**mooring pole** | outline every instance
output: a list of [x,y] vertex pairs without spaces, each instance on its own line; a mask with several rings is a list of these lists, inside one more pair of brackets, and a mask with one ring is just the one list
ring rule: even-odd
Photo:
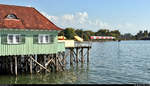
[[90,50],[91,49],[87,48],[87,63],[89,63],[89,60]]
[[17,56],[14,56],[15,60],[15,74],[17,77]]
[[84,53],[83,55],[84,51],[83,53],[83,48],[81,48],[81,63],[84,63]]

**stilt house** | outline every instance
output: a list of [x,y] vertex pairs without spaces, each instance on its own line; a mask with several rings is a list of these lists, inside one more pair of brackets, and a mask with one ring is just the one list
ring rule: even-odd
[[57,36],[59,31],[62,30],[62,29],[58,27],[49,20],[34,8],[30,7],[17,6],[11,5],[4,5],[0,4],[0,56],[19,55],[28,55],[45,54],[49,54],[61,52],[65,51],[65,48],[64,43],[58,43]]

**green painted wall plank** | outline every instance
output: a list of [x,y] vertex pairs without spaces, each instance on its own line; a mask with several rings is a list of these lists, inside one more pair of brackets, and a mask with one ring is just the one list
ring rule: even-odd
[[[28,31],[22,30],[11,30],[1,29],[0,32],[0,56],[5,55],[22,55],[37,54],[48,54],[55,53],[63,51],[65,51],[65,44],[63,43],[59,43],[57,42],[57,38],[58,32],[56,31],[40,31],[36,30],[38,31],[32,30],[33,31],[27,30]],[[4,34],[25,34],[25,43],[23,44],[15,45],[1,44],[1,37],[2,39],[1,35]],[[39,34],[49,34],[54,36],[54,43],[48,44],[34,44],[33,41],[33,37],[34,35],[38,35]]]

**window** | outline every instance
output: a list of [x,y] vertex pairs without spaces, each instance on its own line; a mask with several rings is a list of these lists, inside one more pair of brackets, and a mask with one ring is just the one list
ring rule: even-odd
[[21,41],[21,35],[19,34],[8,34],[7,39],[7,43],[10,44],[19,44]]
[[38,43],[49,43],[50,42],[50,38],[48,34],[39,34],[38,39]]
[[8,19],[18,19],[16,15],[14,14],[9,14],[5,17]]

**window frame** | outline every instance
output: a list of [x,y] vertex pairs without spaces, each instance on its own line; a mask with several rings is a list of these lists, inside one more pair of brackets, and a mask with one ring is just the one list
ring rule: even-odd
[[[20,44],[21,42],[21,34],[9,34],[7,36],[7,44]],[[12,37],[12,42],[10,42],[9,37],[11,35],[12,35],[13,39]],[[19,41],[17,43],[17,38],[16,40],[17,36],[19,36]]]
[[[50,42],[50,35],[48,34],[38,34],[38,43],[41,44],[49,44]],[[46,40],[46,36],[48,36],[48,40]],[[41,36],[42,38],[42,43],[41,40]]]
[[5,17],[8,19],[18,19],[16,15],[14,14],[9,14]]

